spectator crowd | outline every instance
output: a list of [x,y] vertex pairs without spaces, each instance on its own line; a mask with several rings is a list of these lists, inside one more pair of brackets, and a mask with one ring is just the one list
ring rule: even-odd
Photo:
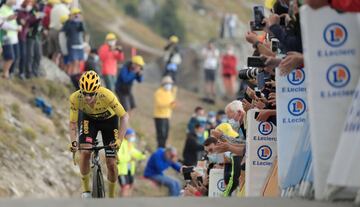
[[[221,65],[225,92],[224,100],[229,101],[224,109],[208,112],[201,106],[196,107],[187,125],[185,145],[180,162],[177,150],[167,145],[170,127],[170,121],[173,109],[177,106],[176,98],[177,94],[177,73],[182,60],[179,50],[179,37],[171,36],[165,48],[164,63],[164,73],[159,87],[154,94],[154,110],[153,115],[156,132],[157,149],[150,157],[145,168],[144,177],[166,186],[171,196],[208,196],[209,188],[209,179],[212,169],[223,169],[225,188],[223,197],[235,196],[242,193],[244,188],[246,140],[247,127],[246,114],[250,109],[259,109],[257,121],[271,121],[276,124],[275,68],[279,68],[280,74],[284,76],[296,69],[304,67],[304,63],[300,23],[299,7],[306,3],[315,9],[330,4],[327,0],[283,0],[276,0],[272,6],[270,15],[266,17],[264,13],[255,16],[251,28],[246,34],[246,41],[253,46],[253,53],[248,55],[260,62],[261,66],[248,62],[248,67],[238,70],[238,61],[232,46],[228,46],[222,55],[216,47],[214,41],[209,41],[205,48],[201,51],[205,81],[205,101],[214,104],[217,96],[215,88],[216,70]],[[133,83],[144,81],[143,72],[145,62],[142,56],[134,55],[127,61],[117,36],[113,33],[108,33],[99,49],[93,48],[89,45],[81,9],[71,6],[72,0],[25,0],[20,2],[15,0],[2,0],[0,6],[0,35],[1,53],[3,58],[2,79],[16,78],[27,79],[40,76],[40,63],[43,56],[48,57],[65,72],[70,76],[76,88],[80,75],[87,70],[94,70],[101,75],[105,86],[116,93],[125,109],[131,115],[136,106],[135,98],[132,91]],[[136,132],[132,129],[128,129],[123,143],[118,153],[118,164],[120,191],[120,196],[130,196],[133,188],[136,160],[145,160],[145,155],[136,148]],[[234,37],[238,22],[237,17],[231,14],[224,16],[220,36]],[[183,175],[186,184],[183,189],[180,181],[163,173],[170,167]],[[332,0],[331,5],[344,12],[360,9],[341,4],[341,1]],[[236,99],[235,85],[237,77],[241,78],[239,94]]]

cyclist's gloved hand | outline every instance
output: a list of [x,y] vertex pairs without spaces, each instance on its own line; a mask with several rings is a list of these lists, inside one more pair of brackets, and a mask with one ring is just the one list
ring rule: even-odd
[[69,151],[75,153],[78,149],[78,145],[77,141],[74,141],[68,145],[68,147]]
[[122,141],[121,139],[116,139],[114,143],[110,144],[111,147],[115,149],[119,149],[121,145]]

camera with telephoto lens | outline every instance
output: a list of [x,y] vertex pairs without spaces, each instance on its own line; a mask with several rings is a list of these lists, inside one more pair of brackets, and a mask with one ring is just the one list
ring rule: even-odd
[[257,75],[262,72],[263,72],[263,69],[261,68],[246,68],[248,69],[243,69],[239,71],[239,73],[238,77],[243,80],[245,80],[256,79]]

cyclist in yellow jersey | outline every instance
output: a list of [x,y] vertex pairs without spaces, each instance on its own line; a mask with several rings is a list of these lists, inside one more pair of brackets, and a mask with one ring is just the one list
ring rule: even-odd
[[[109,90],[101,86],[99,77],[97,73],[93,71],[86,71],[81,77],[79,81],[80,90],[73,93],[70,97],[70,134],[71,142],[70,149],[72,152],[76,152],[78,148],[90,148],[95,142],[98,131],[101,131],[102,135],[103,144],[112,146],[112,149],[105,149],[106,158],[108,186],[109,192],[109,197],[114,197],[117,178],[116,157],[116,151],[120,146],[126,131],[128,122],[128,115],[114,94]],[[81,181],[83,192],[82,197],[85,198],[91,197],[89,181],[90,181],[90,162],[91,152],[83,149],[80,153],[80,164]],[[79,138],[77,141],[78,124],[79,126]]]

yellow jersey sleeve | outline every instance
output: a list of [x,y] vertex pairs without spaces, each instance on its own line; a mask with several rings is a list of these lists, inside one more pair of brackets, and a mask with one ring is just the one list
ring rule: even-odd
[[125,115],[127,113],[116,97],[113,92],[106,88],[103,88],[102,92],[105,96],[107,101],[108,101],[108,106],[114,111],[117,116],[121,117]]
[[79,95],[80,95],[79,91],[77,91],[72,94],[71,95],[69,99],[70,103],[70,122],[77,122],[78,120],[79,103]]

